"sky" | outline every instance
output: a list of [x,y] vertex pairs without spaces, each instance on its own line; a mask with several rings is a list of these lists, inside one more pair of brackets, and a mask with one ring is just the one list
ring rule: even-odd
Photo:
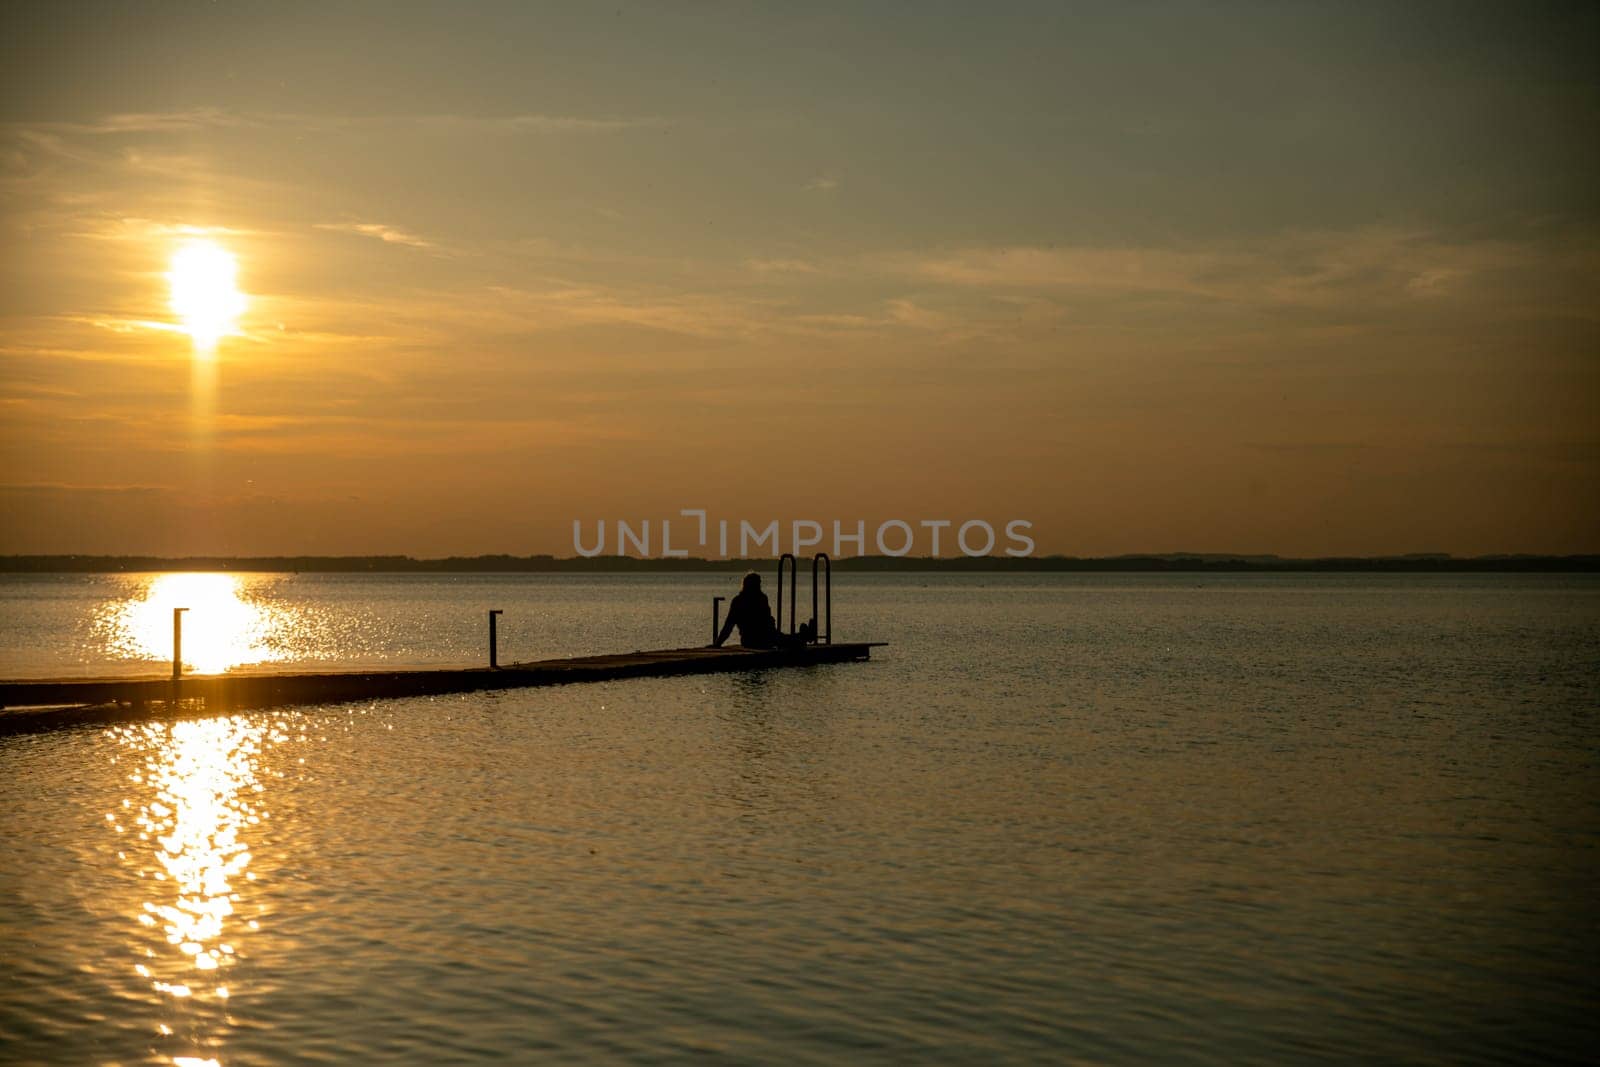
[[[1037,552],[1086,556],[1175,551],[1327,555],[1600,551],[1600,8],[1590,4],[615,4],[223,3],[7,5],[0,39],[0,553],[573,555],[573,522],[675,519],[688,507],[736,522],[1029,521]],[[174,253],[202,239],[234,256],[245,310],[209,354],[184,333],[168,292]]]

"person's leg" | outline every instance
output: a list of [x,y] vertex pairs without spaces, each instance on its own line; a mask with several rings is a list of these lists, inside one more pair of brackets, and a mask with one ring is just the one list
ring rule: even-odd
[[776,635],[778,648],[798,648],[803,647],[813,642],[815,626],[813,621],[802,624],[796,633],[790,634],[779,631]]

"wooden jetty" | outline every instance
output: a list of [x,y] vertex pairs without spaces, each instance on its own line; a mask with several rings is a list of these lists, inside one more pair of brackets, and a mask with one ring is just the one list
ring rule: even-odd
[[81,679],[0,680],[0,736],[77,724],[135,721],[166,715],[245,708],[471,692],[648,677],[665,677],[797,667],[865,660],[883,642],[810,644],[790,649],[756,650],[733,647],[683,648],[536,661],[495,667],[299,672],[231,672],[222,674]]

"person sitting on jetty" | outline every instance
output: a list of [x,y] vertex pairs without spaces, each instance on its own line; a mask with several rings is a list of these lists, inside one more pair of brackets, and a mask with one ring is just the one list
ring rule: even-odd
[[752,571],[744,577],[741,592],[730,601],[728,616],[714,642],[714,647],[720,647],[726,642],[735,626],[739,629],[741,647],[763,649],[797,647],[810,643],[815,629],[815,621],[802,624],[797,634],[784,634],[774,621],[768,599],[761,589],[760,575]]

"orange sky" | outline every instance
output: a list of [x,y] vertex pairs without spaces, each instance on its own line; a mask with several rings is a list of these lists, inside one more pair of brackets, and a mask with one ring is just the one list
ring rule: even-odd
[[[790,8],[786,6],[256,5],[44,5],[4,14],[0,110],[0,553],[572,553],[572,520],[668,518],[691,506],[734,520],[1030,519],[1039,553],[1274,552],[1287,555],[1600,551],[1600,281],[1597,16],[1589,6],[1178,7],[1047,5]],[[173,251],[202,235],[235,255],[246,311],[201,367],[169,301]]]

